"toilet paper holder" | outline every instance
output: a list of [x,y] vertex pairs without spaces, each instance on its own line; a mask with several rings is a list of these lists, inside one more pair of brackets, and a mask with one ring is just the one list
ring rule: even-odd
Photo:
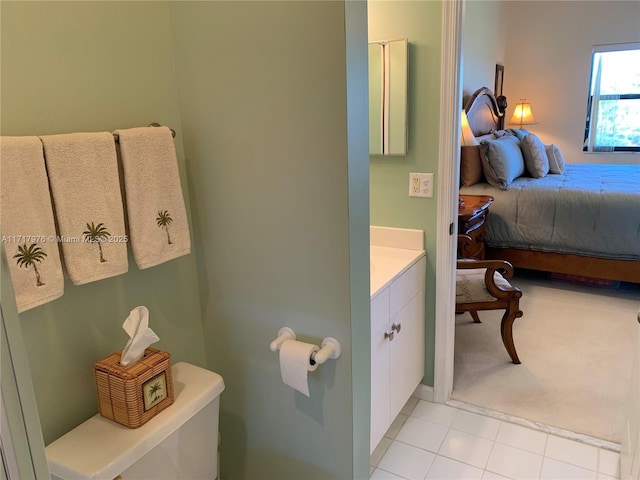
[[[319,352],[313,352],[309,360],[310,365],[323,364],[328,358],[337,359],[341,353],[341,346],[338,340],[332,337],[325,337],[322,342]],[[289,327],[281,327],[278,332],[278,337],[270,343],[270,350],[273,352],[279,351],[283,342],[287,340],[296,340],[296,333]]]

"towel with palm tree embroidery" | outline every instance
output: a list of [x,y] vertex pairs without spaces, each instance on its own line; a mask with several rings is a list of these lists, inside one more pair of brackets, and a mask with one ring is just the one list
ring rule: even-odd
[[125,198],[131,246],[136,264],[142,269],[151,267],[190,253],[191,247],[189,227],[181,185],[173,137],[168,127],[141,127],[117,130],[124,175]]
[[37,137],[5,137],[0,138],[1,181],[0,192],[2,235],[2,240],[14,291],[18,312],[22,312],[56,299],[64,294],[64,280],[56,237],[56,233],[43,152],[42,144]]
[[92,133],[76,133],[45,136],[41,137],[44,149],[46,163],[59,233],[66,273],[76,286],[121,274],[128,271],[127,242],[115,144],[111,132]]

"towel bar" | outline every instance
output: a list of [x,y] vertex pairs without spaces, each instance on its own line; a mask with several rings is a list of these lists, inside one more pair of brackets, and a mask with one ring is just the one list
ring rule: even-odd
[[[119,137],[118,133],[113,133],[113,134],[115,141],[119,143]],[[158,127],[162,126],[158,123],[154,122],[154,123],[149,124],[149,126]],[[175,130],[171,128],[170,129],[173,138],[174,137],[175,139],[176,134]]]

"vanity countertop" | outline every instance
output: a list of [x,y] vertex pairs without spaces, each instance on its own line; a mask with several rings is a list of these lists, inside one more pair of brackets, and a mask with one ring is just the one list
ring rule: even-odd
[[397,276],[405,271],[409,268],[425,255],[425,251],[372,245],[370,247],[370,290],[372,299]]

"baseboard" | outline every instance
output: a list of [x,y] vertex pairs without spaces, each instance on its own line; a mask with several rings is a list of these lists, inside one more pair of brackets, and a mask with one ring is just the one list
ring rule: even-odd
[[433,387],[422,384],[419,384],[414,391],[412,396],[419,399],[426,401],[433,402],[434,394]]

